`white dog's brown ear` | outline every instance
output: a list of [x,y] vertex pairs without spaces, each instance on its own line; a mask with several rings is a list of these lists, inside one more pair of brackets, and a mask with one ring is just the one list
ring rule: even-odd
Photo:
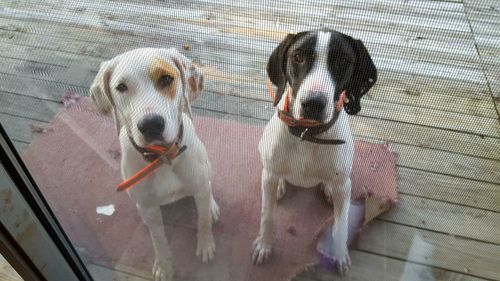
[[99,111],[102,113],[107,114],[112,110],[113,106],[113,101],[111,97],[111,93],[109,83],[112,71],[111,66],[111,61],[107,61],[102,63],[98,72],[90,88],[90,97]]
[[183,80],[183,85],[185,88],[185,94],[190,104],[199,97],[203,93],[204,87],[204,78],[202,70],[196,66],[193,62],[175,49],[169,49],[173,60],[180,72]]

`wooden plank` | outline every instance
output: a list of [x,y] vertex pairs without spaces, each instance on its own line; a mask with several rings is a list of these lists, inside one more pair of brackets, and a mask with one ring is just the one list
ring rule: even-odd
[[[485,64],[485,68],[488,69],[496,70],[500,69],[500,40],[498,39],[498,35],[494,36],[486,35],[476,35],[477,47],[480,53],[481,57]],[[500,26],[500,24],[497,25]]]
[[397,162],[399,166],[428,171],[435,171],[447,175],[487,182],[500,184],[500,162],[497,160],[482,159],[464,155],[456,154],[448,152],[416,147],[402,144],[391,143],[389,148],[399,156]]
[[149,281],[151,277],[146,278],[141,276],[139,276],[118,270],[109,268],[104,266],[93,264],[87,264],[87,268],[92,276],[95,280],[118,281]]
[[56,103],[52,101],[33,97],[20,95],[16,93],[6,92],[0,92],[0,104],[6,105],[0,108],[0,113],[7,114],[15,116],[20,116],[31,119],[35,121],[47,122],[51,120],[54,114],[58,112],[60,109],[61,104]]
[[14,146],[18,153],[21,154],[28,148],[29,144],[30,143],[27,143],[19,141],[13,141]]
[[52,82],[50,81],[35,79],[20,76],[13,74],[0,73],[0,92],[8,92],[12,93],[55,102],[59,102],[65,93],[75,93],[82,96],[88,96],[89,87],[76,86],[64,83],[65,81]]
[[444,201],[459,205],[482,209],[500,213],[500,185],[496,184],[486,183],[478,181],[468,180],[461,178],[417,170],[409,168],[398,167],[398,189],[401,194],[423,197],[439,201]]
[[0,63],[1,68],[1,73],[15,75],[23,77],[54,82],[58,82],[60,81],[66,84],[89,87],[95,76],[97,70],[93,70],[80,65],[73,65],[69,67],[63,66],[53,65],[31,61],[7,58],[3,57]]
[[[500,269],[497,258],[500,253],[500,246],[465,239],[451,235],[444,234],[381,221],[374,221],[362,232],[358,246],[360,250],[387,256],[393,258],[406,260],[424,265],[431,266],[473,276],[494,280],[499,280],[500,274]],[[465,224],[456,227],[469,228],[469,225]],[[456,223],[456,221],[447,223]]]
[[487,137],[482,137],[478,135],[466,134],[459,132],[434,128],[425,126],[421,126],[409,123],[399,122],[357,116],[349,119],[354,134],[358,136],[365,136],[382,141],[399,143],[413,146],[422,147],[445,151],[482,158],[500,160],[500,139]]
[[489,81],[489,84],[492,91],[492,95],[496,98],[500,98],[500,74],[499,76],[500,70],[500,65],[497,70],[492,68],[485,70],[485,73]]
[[[465,0],[464,5],[466,16],[472,21],[478,21],[494,23],[499,23],[500,21],[498,18],[500,7],[499,3],[495,0],[491,1],[492,0],[481,1]],[[487,31],[494,31],[491,29]]]
[[48,123],[31,120],[24,117],[16,116],[0,113],[0,122],[6,131],[10,139],[15,142],[30,143],[36,137],[37,133],[33,132],[32,125],[45,127],[48,126]]
[[500,232],[500,213],[458,205],[450,203],[423,198],[422,197],[400,194],[400,202],[394,210],[381,216],[383,220],[442,233],[488,242],[486,245],[495,245],[500,247],[500,236],[496,235]]
[[[376,280],[381,281],[422,280],[436,280],[472,281],[485,280],[479,278],[434,267],[392,258],[357,250],[352,250],[350,254],[352,262],[352,267],[346,276],[342,277],[341,280],[350,281],[372,281]],[[297,275],[292,281],[330,281],[339,278],[337,274],[323,269],[319,266],[315,266]]]
[[466,116],[451,112],[445,112],[438,110],[419,108],[411,106],[386,103],[365,99],[362,102],[363,110],[362,115],[370,117],[409,123],[417,124],[430,127],[434,127],[484,136],[489,136],[495,138],[500,137],[500,125],[496,119],[479,117],[470,115]]

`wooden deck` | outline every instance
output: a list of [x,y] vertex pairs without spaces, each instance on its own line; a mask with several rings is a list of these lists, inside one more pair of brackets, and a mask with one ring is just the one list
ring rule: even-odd
[[[176,1],[132,1],[118,0],[103,2],[90,0],[64,1],[57,0],[37,1],[0,0],[0,120],[21,152],[36,136],[30,125],[47,123],[60,108],[61,97],[68,92],[86,95],[100,62],[132,48],[149,46],[176,47],[204,68],[207,93],[195,103],[196,113],[264,125],[274,111],[264,87],[266,57],[286,33],[327,26],[364,40],[379,70],[379,82],[363,100],[363,110],[351,122],[356,138],[376,142],[389,141],[391,151],[396,151],[401,202],[397,209],[374,222],[363,235],[358,249],[352,252],[353,268],[345,280],[500,280],[500,2],[495,0],[431,1],[418,0],[328,1],[299,0],[262,2],[249,0],[237,1],[196,0]],[[331,280],[331,276],[323,272],[301,274],[296,280]]]

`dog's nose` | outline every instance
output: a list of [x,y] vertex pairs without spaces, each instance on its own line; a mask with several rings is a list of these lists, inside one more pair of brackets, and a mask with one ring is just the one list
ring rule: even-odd
[[143,135],[145,137],[146,141],[161,140],[165,126],[165,122],[164,118],[159,115],[155,114],[151,114],[146,116],[139,122],[137,126],[139,130]]
[[308,94],[307,98],[301,103],[304,118],[309,119],[320,120],[324,109],[326,106],[327,101],[326,94],[317,92],[313,92],[313,93]]

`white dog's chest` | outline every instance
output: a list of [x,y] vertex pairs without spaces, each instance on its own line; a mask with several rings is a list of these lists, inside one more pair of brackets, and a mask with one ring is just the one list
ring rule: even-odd
[[259,144],[259,150],[261,155],[261,159],[265,169],[272,174],[284,179],[291,184],[302,187],[313,187],[321,183],[327,183],[336,180],[338,175],[349,175],[351,171],[354,147],[352,137],[345,114],[342,114],[332,130],[336,130],[326,134],[323,138],[329,138],[342,139],[346,143],[339,145],[321,145],[315,144],[305,141],[301,141],[296,137],[289,134],[286,127],[274,116],[264,131],[263,136]]
[[[188,188],[183,184],[181,179],[176,175],[170,167],[163,165],[146,178],[139,183],[133,186],[129,191],[129,192],[141,205],[158,204],[162,205],[174,202],[187,196],[192,194],[192,190]],[[124,171],[123,177],[128,178],[133,174],[132,171]]]
[[330,173],[336,172],[332,169],[330,171],[324,167],[334,166],[333,160],[335,156],[330,154],[331,159],[324,159],[324,152],[320,150],[318,151],[312,151],[301,146],[294,148],[294,153],[290,153],[288,156],[287,172],[282,176],[286,181],[294,185],[307,188],[313,187],[321,183],[326,181],[331,177]]
[[[186,145],[190,148],[172,162],[172,166],[166,163],[162,164],[159,168],[129,190],[130,195],[136,203],[142,206],[148,206],[161,205],[171,203],[188,196],[194,196],[198,192],[210,186],[209,182],[210,178],[210,166],[208,161],[206,152],[203,145],[193,134]],[[132,177],[136,173],[150,163],[143,161],[142,157],[127,143],[125,138],[122,142],[122,177],[125,179]],[[186,138],[190,132],[186,130]]]
[[153,189],[154,194],[159,198],[164,198],[162,204],[167,204],[178,200],[193,193],[191,189],[183,184],[180,178],[167,166],[162,166],[156,175],[152,176],[152,183],[149,187]]

